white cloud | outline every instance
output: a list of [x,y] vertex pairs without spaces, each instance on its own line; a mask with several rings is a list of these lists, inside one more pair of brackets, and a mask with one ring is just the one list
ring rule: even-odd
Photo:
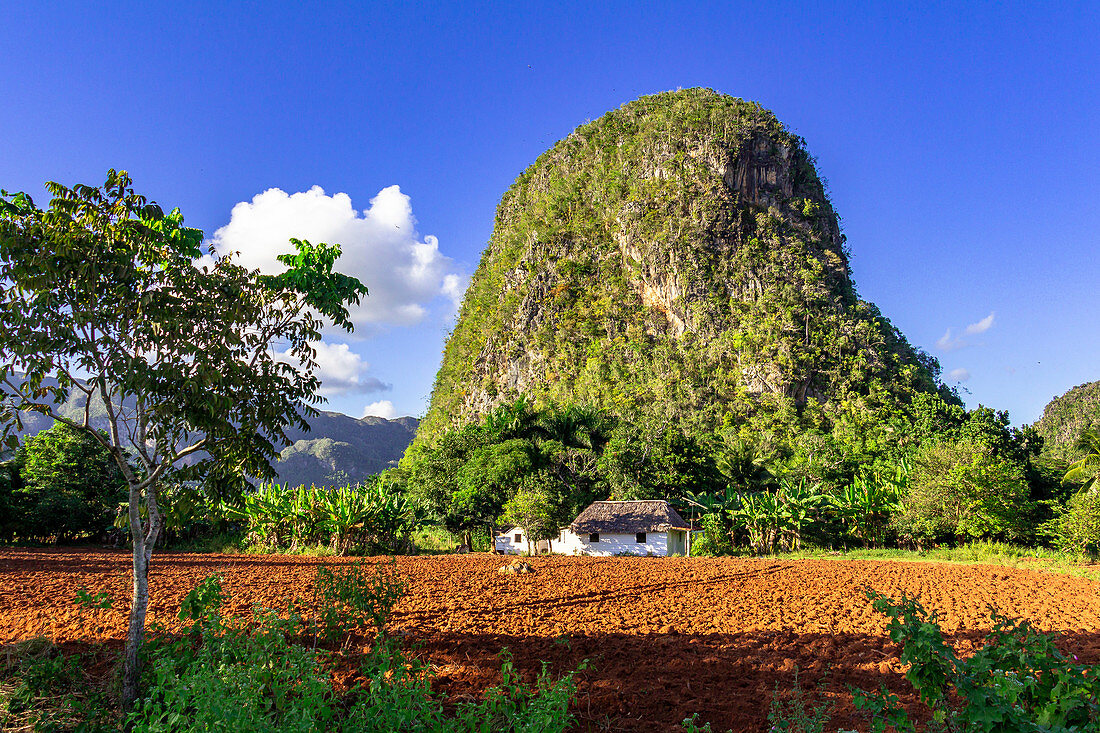
[[965,334],[972,335],[983,333],[989,329],[994,324],[995,312],[991,312],[988,316],[975,323],[968,325],[965,330]]
[[[365,394],[388,390],[393,387],[374,377],[366,376],[371,364],[364,361],[360,355],[352,351],[347,343],[331,344],[322,341],[311,344],[316,351],[317,370],[316,375],[321,381],[320,396],[331,397],[352,394]],[[293,362],[289,351],[277,353],[277,358],[289,362]]]
[[350,197],[343,192],[329,196],[317,185],[308,191],[289,194],[275,187],[233,207],[229,223],[216,231],[209,243],[220,253],[240,252],[239,263],[271,274],[285,269],[275,258],[291,250],[290,237],[341,245],[342,253],[335,269],[362,280],[370,292],[351,312],[351,318],[357,329],[386,325],[409,326],[423,320],[433,299],[447,297],[454,305],[461,299],[465,278],[452,259],[440,253],[436,236],[419,237],[409,198],[395,185],[383,189],[370,202],[370,208],[360,212],[354,209]]
[[949,381],[960,382],[965,382],[969,380],[971,376],[970,372],[964,368],[957,368],[950,371],[947,375]]
[[363,418],[372,416],[381,417],[387,419],[392,419],[397,416],[395,408],[392,402],[388,400],[382,400],[367,405],[364,409]]
[[995,312],[991,312],[988,316],[965,327],[964,333],[958,336],[954,335],[954,329],[949,327],[944,334],[936,342],[936,347],[943,351],[951,351],[969,346],[973,343],[965,337],[985,333],[994,325],[995,317]]
[[949,351],[966,345],[962,338],[956,338],[952,336],[952,329],[949,327],[942,337],[936,341],[936,345],[940,350]]

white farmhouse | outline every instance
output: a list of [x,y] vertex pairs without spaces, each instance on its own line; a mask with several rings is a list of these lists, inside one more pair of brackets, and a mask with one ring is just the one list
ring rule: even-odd
[[497,554],[514,554],[531,553],[533,548],[535,553],[550,552],[549,540],[540,540],[529,544],[529,538],[524,528],[517,526],[508,529],[497,535],[494,539],[494,548]]
[[567,527],[562,528],[559,537],[551,542],[551,552],[576,555],[609,556],[626,554],[663,556],[686,555],[690,552],[690,526],[666,501],[652,500],[631,501],[597,501],[588,507]]

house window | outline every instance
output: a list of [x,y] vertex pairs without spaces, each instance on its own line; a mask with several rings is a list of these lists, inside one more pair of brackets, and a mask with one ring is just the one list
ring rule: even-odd
[[591,533],[589,537],[589,542],[591,543],[595,543],[599,542],[599,533]]
[[516,533],[514,536],[514,543],[517,544],[521,544],[522,542],[522,533]]
[[636,542],[642,544],[646,543],[646,532],[637,532],[636,535]]

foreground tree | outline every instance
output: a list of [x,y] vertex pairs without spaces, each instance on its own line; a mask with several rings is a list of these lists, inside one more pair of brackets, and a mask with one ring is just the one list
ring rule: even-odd
[[[332,272],[340,247],[292,240],[298,251],[278,258],[288,269],[275,277],[251,271],[220,255],[200,265],[202,232],[185,227],[178,209],[168,213],[133,191],[128,174],[111,170],[103,187],[46,185],[53,197],[49,210],[40,210],[26,194],[0,193],[0,426],[10,445],[21,427],[21,412],[36,411],[95,438],[110,454],[127,484],[133,555],[133,598],[124,658],[123,705],[128,708],[137,695],[148,596],[148,572],[152,551],[163,524],[158,491],[187,457],[198,462],[186,469],[223,493],[244,489],[246,476],[273,478],[271,463],[290,426],[307,429],[319,385],[313,343],[321,337],[322,317],[351,330],[346,304],[357,303],[367,290],[358,280]],[[83,410],[62,409],[72,394]]]

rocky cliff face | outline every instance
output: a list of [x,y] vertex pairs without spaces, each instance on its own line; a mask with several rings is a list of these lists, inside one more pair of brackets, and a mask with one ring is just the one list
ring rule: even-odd
[[479,417],[498,403],[525,393],[539,401],[588,403],[621,414],[647,414],[704,430],[764,411],[813,414],[821,425],[856,398],[869,411],[905,403],[914,392],[935,392],[938,365],[910,347],[873,305],[859,300],[850,279],[846,246],[836,215],[803,142],[761,106],[699,88],[644,97],[575,130],[520,175],[498,206],[493,235],[467,292],[455,330],[449,340],[418,440],[431,440],[438,432]]

